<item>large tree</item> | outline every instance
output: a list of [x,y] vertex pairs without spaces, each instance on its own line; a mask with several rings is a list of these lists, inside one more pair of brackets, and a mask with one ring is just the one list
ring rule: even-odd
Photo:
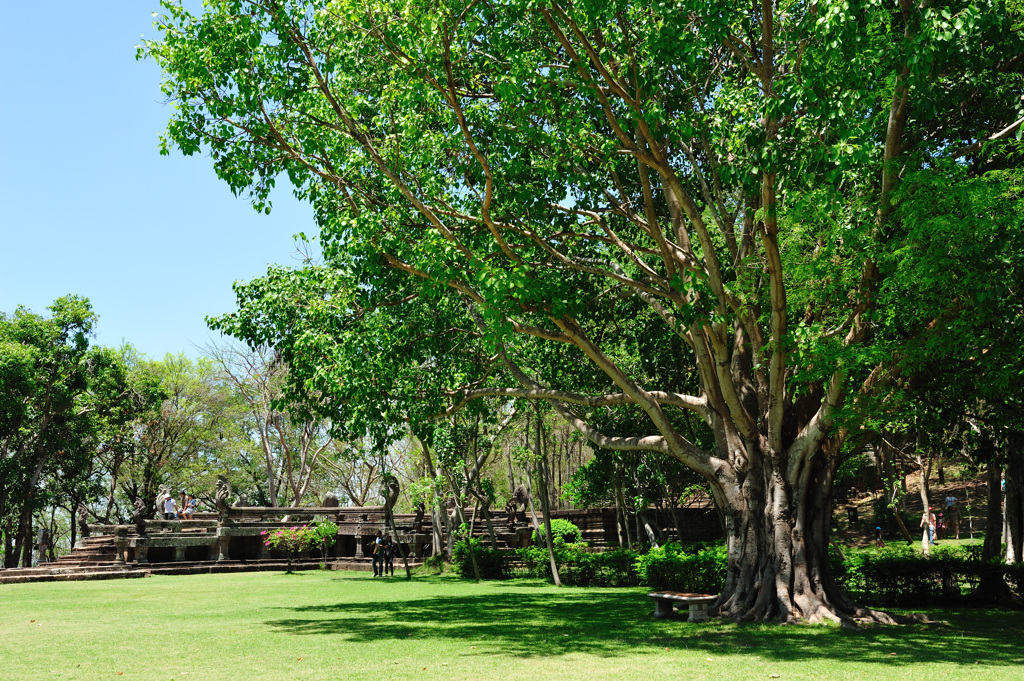
[[[558,3],[526,1],[213,0],[198,18],[169,1],[157,23],[164,37],[139,49],[163,66],[165,91],[176,107],[164,144],[190,154],[209,149],[219,176],[263,210],[277,175],[285,171],[299,196],[313,203],[324,241],[326,269],[270,273],[268,280],[240,290],[241,313],[220,323],[241,338],[276,345],[290,365],[297,391],[319,406],[345,402],[357,410],[384,391],[369,365],[399,383],[391,398],[416,396],[416,374],[439,373],[418,384],[425,404],[449,397],[452,409],[476,397],[543,399],[597,446],[614,450],[645,450],[676,458],[707,479],[727,525],[729,570],[719,612],[735,617],[822,620],[867,616],[833,584],[827,562],[831,482],[851,432],[856,401],[893,382],[906,339],[928,334],[938,316],[963,312],[949,300],[906,322],[904,333],[885,333],[904,301],[883,286],[897,269],[889,255],[911,247],[900,208],[902,180],[912,170],[942,175],[950,162],[982,174],[987,148],[1019,129],[1021,42],[999,2],[641,2]],[[594,409],[624,410],[635,415],[632,433],[611,435],[595,428]],[[403,314],[430,321],[433,334],[401,325]],[[703,447],[688,413],[711,435]],[[659,349],[656,358],[636,355],[642,347]]]

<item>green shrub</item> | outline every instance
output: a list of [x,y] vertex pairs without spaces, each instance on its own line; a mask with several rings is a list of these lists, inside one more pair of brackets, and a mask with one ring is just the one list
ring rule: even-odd
[[[581,530],[575,525],[569,521],[560,519],[554,519],[550,521],[552,534],[557,545],[559,539],[562,539],[565,544],[574,544],[579,543],[582,537]],[[546,529],[543,523],[540,523],[539,530],[535,533],[534,540],[535,544],[546,547]]]
[[482,540],[475,537],[469,540],[472,544],[467,544],[466,539],[455,542],[453,549],[452,565],[463,578],[475,578],[472,559],[468,551],[471,545],[481,579],[501,579],[505,577],[505,564],[502,552],[484,546]]
[[422,565],[423,569],[434,574],[443,574],[445,567],[444,554],[438,554],[436,555],[430,556],[424,559]]
[[725,546],[721,544],[696,548],[695,552],[686,552],[677,542],[671,542],[661,547],[654,548],[636,558],[636,570],[642,582],[653,589],[715,594],[720,593],[724,585],[728,564]]
[[[617,549],[605,552],[597,552],[582,544],[564,544],[556,540],[554,551],[560,577],[564,584],[574,586],[599,586],[603,587],[626,586],[636,586],[641,583],[635,568],[636,552],[623,549]],[[550,559],[546,548],[538,547],[527,547],[516,551],[516,555],[522,566],[516,572],[516,576],[551,579]]]
[[1019,572],[997,562],[985,563],[980,560],[980,547],[945,545],[934,547],[926,558],[912,546],[894,545],[875,553],[852,553],[839,571],[834,569],[834,575],[839,585],[858,601],[871,605],[904,607],[936,605],[958,601],[971,596],[985,577],[1004,577],[1011,589],[1020,594]]
[[320,549],[322,560],[326,562],[328,550],[335,544],[339,528],[335,523],[328,520],[321,520],[310,526],[311,535],[309,539],[310,544],[313,548]]

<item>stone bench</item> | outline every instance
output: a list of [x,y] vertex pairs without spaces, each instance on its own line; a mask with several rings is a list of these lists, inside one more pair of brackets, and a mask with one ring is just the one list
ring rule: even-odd
[[663,591],[649,593],[648,596],[654,599],[656,608],[653,615],[656,620],[674,616],[674,604],[689,605],[689,622],[703,622],[709,620],[707,607],[719,597],[715,595]]

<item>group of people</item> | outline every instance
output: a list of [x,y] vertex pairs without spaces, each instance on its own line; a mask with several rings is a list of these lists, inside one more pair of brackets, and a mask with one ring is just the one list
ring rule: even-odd
[[163,502],[163,518],[166,520],[174,520],[179,519],[192,520],[197,506],[197,501],[194,495],[188,494],[185,490],[181,490],[181,503],[179,507],[173,495],[168,495]]
[[378,529],[373,543],[372,562],[374,577],[394,574],[394,558],[398,551],[398,544],[394,541],[390,535],[384,537]]
[[945,498],[945,510],[936,516],[932,507],[928,508],[926,513],[922,515],[920,526],[924,528],[927,524],[929,544],[935,545],[936,536],[941,539],[946,538],[947,533],[955,535],[955,539],[960,539],[960,528],[961,516],[955,496],[950,495]]

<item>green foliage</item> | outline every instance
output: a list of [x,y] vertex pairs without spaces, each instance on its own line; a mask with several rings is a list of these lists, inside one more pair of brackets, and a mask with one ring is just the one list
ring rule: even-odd
[[[574,524],[567,520],[559,519],[550,520],[552,535],[556,544],[561,540],[562,543],[569,544],[574,544],[580,542],[582,535],[581,530]],[[546,546],[546,526],[541,522],[537,532],[535,532],[534,542],[539,545]]]
[[[137,421],[155,409],[164,396],[159,384],[134,371],[130,361],[132,348],[111,349],[88,346],[97,319],[87,298],[65,295],[48,307],[49,318],[20,307],[11,315],[0,312],[0,501],[0,547],[18,547],[32,541],[33,516],[46,506],[70,509],[80,501],[93,502],[100,494],[96,459],[108,455],[122,460],[138,445]],[[12,567],[19,557],[10,553],[3,558],[6,565]]]
[[502,552],[492,549],[484,544],[482,540],[474,537],[468,540],[462,539],[455,542],[453,547],[452,564],[461,576],[467,578],[475,578],[473,566],[469,551],[472,550],[482,579],[503,579],[505,575],[505,566]]
[[440,574],[444,572],[445,565],[444,556],[442,553],[425,558],[423,561],[423,568],[428,571],[434,574]]
[[321,544],[322,538],[312,526],[304,525],[272,530],[265,530],[260,533],[265,546],[274,551],[284,555],[290,561],[297,557],[303,552]]
[[636,563],[637,571],[644,583],[652,588],[696,593],[715,594],[720,593],[724,585],[728,562],[724,544],[708,546],[698,544],[684,548],[674,541],[661,547],[651,548],[647,553],[638,557]]
[[[917,416],[920,381],[954,371],[950,390],[978,385],[969,402],[1018,415],[1020,379],[1020,193],[1006,141],[957,149],[1020,119],[1024,40],[1000,0],[905,5],[903,12],[880,0],[830,0],[804,5],[720,1],[578,3],[554,9],[526,0],[499,3],[303,0],[268,3],[210,2],[200,14],[169,0],[155,22],[161,38],[138,49],[163,69],[162,91],[175,104],[162,147],[210,157],[219,177],[261,211],[281,176],[315,209],[324,263],[268,270],[265,277],[235,287],[239,311],[210,320],[212,327],[255,346],[275,347],[290,370],[282,400],[330,421],[335,431],[385,444],[466,402],[488,398],[548,399],[596,443],[646,455],[613,460],[617,475],[576,480],[574,495],[607,500],[610,486],[635,506],[686,490],[656,465],[666,455],[719,484],[717,497],[736,510],[766,508],[766,499],[727,498],[768,461],[813,473],[828,470],[841,438]],[[437,458],[453,464],[466,451],[466,430],[453,422],[438,426]],[[777,544],[759,533],[757,551],[768,555]],[[790,518],[803,517],[792,496]]]
[[324,562],[326,559],[328,550],[335,544],[339,528],[334,522],[327,520],[319,520],[309,527],[310,534],[309,541],[310,546],[314,548],[319,548]]
[[1008,566],[996,561],[987,563],[980,560],[981,546],[934,546],[929,556],[925,557],[913,547],[900,544],[888,546],[878,552],[850,552],[845,563],[833,560],[834,573],[838,583],[856,598],[868,604],[889,607],[902,607],[946,605],[960,601],[974,593],[984,578],[1005,579],[1019,597],[1023,595],[1020,566]]
[[[556,542],[554,552],[560,578],[563,584],[574,586],[610,587],[635,586],[641,583],[635,568],[637,552],[624,549],[599,552],[579,544],[560,544]],[[514,571],[516,576],[551,579],[550,560],[547,549],[536,546],[517,549],[515,553],[516,559],[521,566]]]

